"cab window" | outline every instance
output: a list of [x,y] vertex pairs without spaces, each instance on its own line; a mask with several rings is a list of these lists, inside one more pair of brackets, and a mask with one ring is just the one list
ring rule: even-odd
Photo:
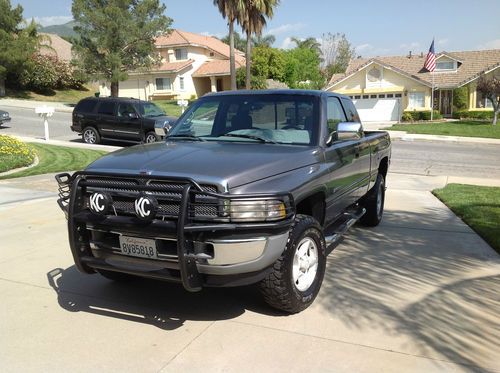
[[343,110],[339,100],[337,97],[328,97],[327,106],[327,119],[328,133],[330,133],[337,130],[337,126],[339,122],[346,122],[346,117]]
[[348,99],[344,98],[342,98],[342,103],[347,117],[347,121],[350,122],[360,122],[360,119],[356,109],[352,101]]

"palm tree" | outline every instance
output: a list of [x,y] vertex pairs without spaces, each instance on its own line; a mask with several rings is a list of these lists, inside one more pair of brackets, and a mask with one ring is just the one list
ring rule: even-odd
[[216,5],[224,18],[227,18],[229,27],[229,35],[230,57],[230,70],[231,90],[236,90],[236,73],[234,43],[234,22],[239,20],[241,17],[241,12],[244,6],[244,0],[213,0],[214,5]]
[[271,47],[274,43],[276,39],[274,35],[268,34],[269,35],[253,37],[252,40],[254,48],[255,47]]
[[321,45],[317,40],[317,39],[313,37],[309,37],[305,39],[295,38],[297,37],[292,37],[290,40],[296,44],[297,48],[302,48],[311,49],[315,50],[321,57],[322,52],[321,51]]
[[246,33],[247,40],[246,51],[246,89],[251,89],[250,80],[251,52],[252,40],[252,34],[260,36],[264,27],[267,25],[266,18],[272,18],[274,8],[279,4],[279,0],[244,0],[244,6],[243,10],[240,14],[241,17],[240,22],[242,28]]

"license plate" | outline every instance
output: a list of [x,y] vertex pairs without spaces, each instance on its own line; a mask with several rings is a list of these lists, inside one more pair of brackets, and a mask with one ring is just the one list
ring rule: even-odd
[[122,253],[126,255],[144,258],[154,259],[158,258],[155,240],[126,236],[119,236],[120,248]]

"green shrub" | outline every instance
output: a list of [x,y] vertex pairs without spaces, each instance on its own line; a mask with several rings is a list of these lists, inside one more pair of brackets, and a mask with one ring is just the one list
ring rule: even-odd
[[[431,118],[431,114],[430,110],[426,110],[428,111],[404,111],[402,115],[402,121],[415,121],[430,120]],[[436,110],[434,110],[433,115],[433,120],[440,119],[442,119],[442,115]]]
[[457,88],[453,90],[453,111],[464,110],[467,108],[468,98],[468,89],[465,85],[464,87]]
[[492,120],[493,118],[493,111],[482,110],[478,111],[458,110],[460,111],[454,111],[453,114],[453,118],[460,119],[475,119],[488,120]]

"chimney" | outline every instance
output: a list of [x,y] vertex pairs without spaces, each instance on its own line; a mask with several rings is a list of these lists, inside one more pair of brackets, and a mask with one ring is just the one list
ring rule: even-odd
[[423,52],[421,52],[420,57],[421,58],[423,58]]
[[412,51],[409,51],[409,53],[408,58],[411,59],[412,57]]

